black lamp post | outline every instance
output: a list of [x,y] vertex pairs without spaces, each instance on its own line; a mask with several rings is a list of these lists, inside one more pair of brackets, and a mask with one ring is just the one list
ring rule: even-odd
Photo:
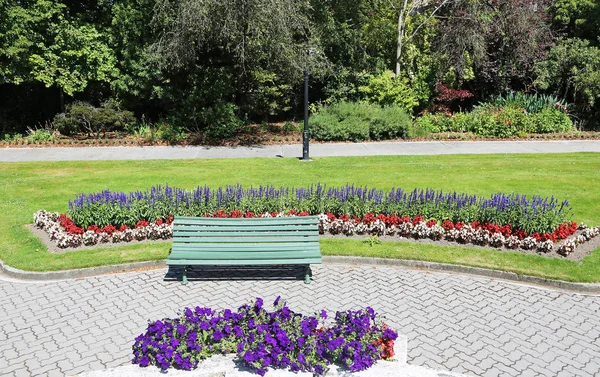
[[308,124],[308,68],[304,68],[304,120],[303,143],[303,155],[301,160],[305,161],[309,161],[309,140],[310,134]]

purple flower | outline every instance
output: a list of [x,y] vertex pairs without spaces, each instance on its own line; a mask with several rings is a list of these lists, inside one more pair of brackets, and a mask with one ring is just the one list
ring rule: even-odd
[[219,332],[218,330],[214,332],[213,335],[214,340],[217,341],[221,340],[224,336],[224,335],[220,330]]

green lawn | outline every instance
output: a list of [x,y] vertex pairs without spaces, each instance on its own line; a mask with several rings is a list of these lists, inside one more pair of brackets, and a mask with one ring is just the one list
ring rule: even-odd
[[[550,196],[569,200],[574,208],[573,220],[591,225],[600,225],[600,198],[597,193],[600,186],[600,154],[580,153],[576,154],[512,155],[469,155],[321,158],[306,164],[295,159],[237,159],[201,160],[4,163],[0,164],[0,209],[5,218],[0,223],[0,258],[10,266],[26,270],[45,271],[166,258],[170,244],[145,244],[53,255],[23,226],[32,222],[32,214],[39,209],[66,213],[68,201],[81,192],[95,192],[105,189],[129,191],[143,189],[156,184],[166,184],[191,189],[201,184],[214,186],[239,183],[246,185],[285,185],[304,186],[319,182],[332,186],[352,183],[385,189],[400,187],[407,189],[422,187],[487,195],[496,192],[518,192],[522,194]],[[394,258],[417,259],[492,268],[572,281],[600,281],[600,248],[581,263],[535,256],[463,247],[447,247],[398,242],[383,242],[372,247],[358,240],[322,239],[323,255],[364,255]]]

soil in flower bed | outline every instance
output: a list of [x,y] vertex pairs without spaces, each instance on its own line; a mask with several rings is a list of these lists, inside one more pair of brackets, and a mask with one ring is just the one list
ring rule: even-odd
[[[525,254],[538,255],[550,258],[554,258],[565,259],[578,262],[588,255],[597,248],[600,248],[600,237],[596,237],[576,247],[575,250],[566,257],[557,253],[558,246],[552,251],[547,253],[543,253],[536,250],[512,249],[501,247],[482,246],[473,244],[462,244],[445,240],[434,241],[430,239],[418,239],[395,236],[390,236],[384,235],[377,238],[379,240],[385,242],[407,242],[429,244],[433,244],[443,246],[467,246],[465,247],[502,251],[517,252]],[[47,247],[49,252],[53,254],[61,254],[75,251],[113,247],[133,245],[143,243],[159,243],[172,242],[172,240],[146,240],[140,241],[134,240],[130,242],[120,242],[116,243],[111,241],[90,246],[82,245],[77,247],[63,248],[59,248],[54,240],[53,242],[47,233],[42,229],[32,224],[26,226]],[[352,236],[338,235],[333,235],[328,233],[319,236],[323,238],[354,239],[367,242],[369,236],[359,235]],[[582,234],[580,229],[577,233],[569,238]],[[562,240],[558,245],[566,240]]]
[[[190,135],[186,138],[172,145],[187,146],[254,146],[265,145],[298,144],[302,142],[302,131],[285,128],[285,122],[264,125],[262,124],[249,125],[244,132],[230,138],[215,140],[207,140],[201,135]],[[166,141],[158,139],[152,141],[139,137],[108,132],[99,139],[82,135],[76,135],[72,137],[60,136],[53,142],[45,142],[31,143],[25,139],[8,142],[0,139],[0,148],[50,148],[54,147],[65,148],[92,147],[137,146],[162,146],[171,145]],[[452,132],[433,133],[423,137],[408,139],[396,139],[384,140],[389,142],[398,141],[512,141],[543,140],[600,140],[600,132],[594,131],[575,131],[571,132],[543,134],[526,134],[520,137],[502,138],[484,137],[470,133]],[[310,143],[346,143],[350,141],[333,142],[329,141],[325,142],[312,139]],[[299,130],[300,124],[295,126]]]

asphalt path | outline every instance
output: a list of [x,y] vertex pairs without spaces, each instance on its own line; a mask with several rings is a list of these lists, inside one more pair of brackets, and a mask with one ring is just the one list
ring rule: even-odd
[[[0,162],[53,161],[88,160],[132,160],[179,159],[238,158],[298,158],[302,156],[302,144],[297,144],[283,145],[249,146],[231,147],[193,146],[180,147],[176,146],[144,146],[55,148],[0,148]],[[309,157],[354,156],[409,155],[483,154],[553,153],[592,152],[600,152],[600,140],[565,140],[561,141],[445,141],[344,143],[310,144]]]

